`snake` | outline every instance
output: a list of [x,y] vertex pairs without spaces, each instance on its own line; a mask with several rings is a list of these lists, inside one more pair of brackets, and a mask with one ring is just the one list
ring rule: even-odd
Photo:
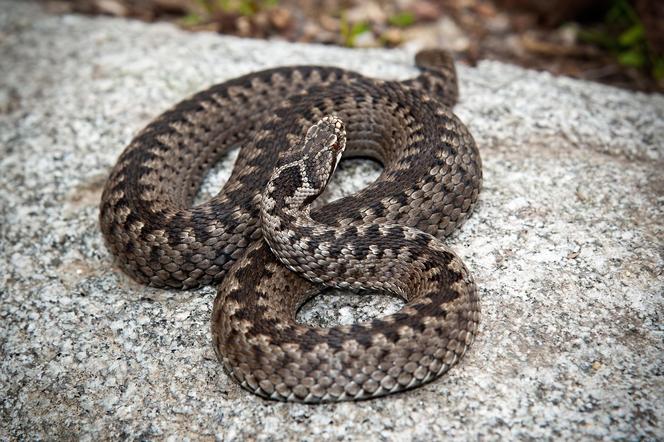
[[[463,357],[479,331],[480,301],[476,285],[465,264],[443,240],[469,217],[477,203],[482,182],[480,151],[468,129],[451,110],[458,98],[457,72],[449,52],[426,48],[414,56],[419,75],[402,81],[371,78],[349,70],[325,66],[286,66],[255,72],[217,84],[182,101],[153,120],[132,139],[111,169],[101,197],[99,221],[104,241],[118,267],[136,281],[156,287],[186,289],[215,284],[218,292],[212,308],[211,331],[214,351],[228,375],[252,393],[271,400],[317,403],[370,399],[407,390],[426,384],[444,374]],[[397,313],[349,325],[317,327],[297,322],[296,313],[306,302],[330,287],[366,293],[385,293],[401,297],[405,303]],[[341,158],[370,158],[384,167],[379,177],[361,191],[322,205],[317,200]],[[230,150],[240,149],[230,178],[215,196],[199,204],[193,203],[205,176]]]

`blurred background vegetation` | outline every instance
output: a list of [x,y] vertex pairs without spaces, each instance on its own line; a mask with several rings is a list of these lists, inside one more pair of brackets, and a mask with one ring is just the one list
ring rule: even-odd
[[457,59],[472,65],[481,59],[496,59],[532,68],[642,91],[664,91],[664,0],[282,0],[43,0],[52,11],[128,17],[149,21],[170,21],[190,31],[210,31],[245,37],[279,39],[356,47],[436,46],[451,50]]

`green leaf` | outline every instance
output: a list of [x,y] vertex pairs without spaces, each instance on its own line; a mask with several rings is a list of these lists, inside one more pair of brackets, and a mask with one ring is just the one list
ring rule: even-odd
[[414,15],[411,12],[405,11],[396,14],[388,18],[388,24],[399,27],[406,27],[411,25],[414,23],[415,19]]
[[637,50],[628,50],[630,51],[623,52],[618,55],[618,59],[619,63],[625,66],[629,66],[639,68],[643,67],[646,61],[646,57],[641,51]]
[[643,41],[644,37],[644,27],[640,24],[635,24],[625,31],[621,33],[618,40],[620,44],[624,47],[630,47]]
[[257,12],[253,4],[249,1],[242,1],[237,8],[239,13],[242,15],[247,16],[252,16]]
[[203,20],[201,16],[193,12],[187,15],[180,20],[183,26],[194,26],[200,24]]
[[353,24],[353,25],[350,33],[352,37],[354,37],[367,31],[370,29],[369,24],[365,22],[360,22]]
[[365,22],[350,23],[347,17],[346,11],[342,9],[340,17],[340,28],[339,30],[343,40],[343,44],[348,47],[355,47],[356,36],[370,30],[369,23]]

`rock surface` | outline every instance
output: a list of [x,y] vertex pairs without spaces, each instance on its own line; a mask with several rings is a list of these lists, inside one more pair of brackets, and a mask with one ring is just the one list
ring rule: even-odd
[[[113,266],[97,227],[97,204],[106,175],[129,138],[153,117],[188,94],[241,74],[281,64],[333,64],[383,78],[404,78],[415,73],[411,53],[380,50],[363,51],[226,38],[210,34],[187,34],[167,25],[151,25],[114,19],[48,16],[35,4],[0,0],[0,354],[0,439],[117,439],[281,439],[324,440],[350,438],[380,440],[587,438],[664,439],[664,174],[664,97],[633,93],[485,61],[475,68],[460,66],[461,102],[455,109],[474,134],[484,158],[485,184],[477,212],[450,241],[474,274],[482,295],[483,315],[480,336],[462,362],[437,382],[404,394],[367,402],[312,406],[267,402],[246,392],[227,377],[211,349],[208,327],[214,288],[182,293],[137,286]],[[392,299],[337,295],[321,297],[300,315],[304,321],[322,324],[345,322],[398,309]],[[380,172],[374,165],[346,163],[345,177],[336,180],[336,191],[351,191]],[[207,182],[212,192],[233,163],[230,157]]]

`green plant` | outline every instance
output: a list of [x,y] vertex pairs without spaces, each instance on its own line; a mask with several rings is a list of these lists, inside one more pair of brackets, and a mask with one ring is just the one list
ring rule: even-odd
[[204,22],[206,20],[201,15],[195,12],[189,12],[186,16],[182,17],[179,22],[180,22],[182,26],[189,27],[196,26]]
[[412,25],[415,21],[415,17],[412,12],[407,11],[403,11],[393,15],[388,18],[388,22],[390,25],[403,28]]
[[261,11],[272,7],[278,5],[278,0],[217,0],[218,7],[222,12],[237,13],[247,16],[252,16]]
[[597,45],[604,48],[613,53],[619,63],[625,66],[648,70],[654,78],[659,80],[664,78],[664,58],[655,54],[647,43],[644,26],[634,10],[627,0],[613,0],[605,15],[603,23],[598,27],[579,31],[579,38],[583,41]]
[[346,11],[342,11],[340,21],[340,32],[342,39],[344,45],[348,47],[355,47],[356,41],[357,36],[361,34],[370,30],[369,23],[365,22],[350,23],[345,12]]
[[[209,17],[217,13],[225,13],[229,14],[233,13],[248,16],[252,16],[263,10],[276,6],[279,0],[195,0],[197,8]],[[189,20],[194,20],[198,16],[200,19],[201,15],[193,12],[186,17],[192,16]]]
[[180,19],[180,23],[186,27],[191,27],[210,22],[220,15],[233,15],[238,14],[244,16],[251,17],[262,11],[266,10],[278,5],[278,0],[195,0],[194,6],[187,15]]

